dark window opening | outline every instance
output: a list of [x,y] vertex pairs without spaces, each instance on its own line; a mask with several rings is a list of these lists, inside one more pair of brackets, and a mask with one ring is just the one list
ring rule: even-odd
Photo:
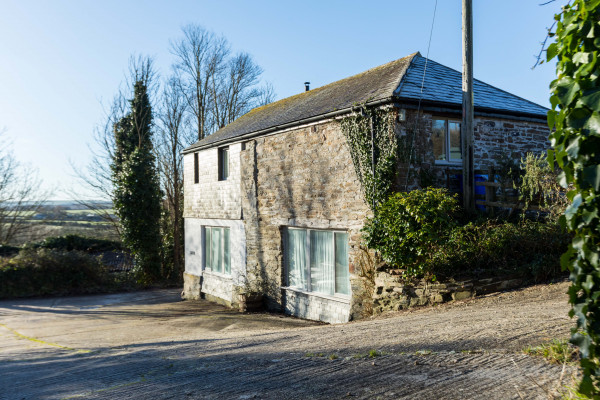
[[194,183],[199,183],[199,162],[198,153],[194,153]]
[[219,180],[227,180],[229,176],[229,148],[225,147],[218,150],[218,162],[219,170],[218,172]]

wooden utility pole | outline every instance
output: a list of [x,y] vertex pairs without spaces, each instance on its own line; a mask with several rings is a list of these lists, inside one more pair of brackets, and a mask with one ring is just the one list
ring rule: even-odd
[[463,166],[462,170],[463,178],[463,202],[465,210],[470,213],[475,211],[474,189],[473,148],[473,58],[473,52],[472,35],[473,31],[472,0],[462,0],[462,37],[463,43],[462,48],[463,70],[462,79],[463,105],[462,109],[461,140]]

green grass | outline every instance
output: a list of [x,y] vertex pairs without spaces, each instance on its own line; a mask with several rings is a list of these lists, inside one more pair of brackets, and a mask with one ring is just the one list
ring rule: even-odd
[[526,354],[533,356],[540,356],[547,360],[548,362],[556,364],[561,364],[565,363],[569,364],[573,364],[577,362],[579,358],[579,351],[566,340],[561,340],[555,339],[551,342],[542,344],[538,346],[528,346],[522,351]]
[[115,213],[114,209],[91,210],[88,209],[83,209],[79,210],[65,210],[66,213],[72,215],[85,215],[92,214],[103,215],[107,213],[109,214],[113,214]]
[[305,354],[305,357],[323,357],[326,355],[323,353],[311,353],[309,352]]

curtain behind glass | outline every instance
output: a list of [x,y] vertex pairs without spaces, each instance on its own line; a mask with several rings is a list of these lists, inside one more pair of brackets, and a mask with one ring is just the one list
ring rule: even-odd
[[345,233],[335,233],[335,292],[342,294],[350,294],[349,285],[349,276],[348,253],[348,235]]
[[306,230],[290,229],[287,231],[288,243],[287,249],[288,271],[288,285],[298,287],[307,290],[306,267]]
[[224,273],[229,274],[230,274],[231,271],[230,266],[230,229],[228,228],[223,228],[224,236]]
[[334,293],[334,278],[335,272],[333,232],[321,231],[310,231],[311,283],[311,290],[316,292],[333,295]]
[[207,227],[204,228],[205,234],[204,250],[205,252],[205,268],[210,269],[212,268],[211,246],[211,228]]
[[220,251],[222,243],[222,228],[211,228],[211,259],[212,263],[211,267],[213,271],[218,272],[222,272],[222,252]]

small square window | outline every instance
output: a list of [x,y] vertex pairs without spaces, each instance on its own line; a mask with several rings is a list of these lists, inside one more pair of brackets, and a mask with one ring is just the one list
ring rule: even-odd
[[229,176],[229,148],[225,147],[218,150],[218,169],[219,167],[218,176],[218,180],[227,180]]

